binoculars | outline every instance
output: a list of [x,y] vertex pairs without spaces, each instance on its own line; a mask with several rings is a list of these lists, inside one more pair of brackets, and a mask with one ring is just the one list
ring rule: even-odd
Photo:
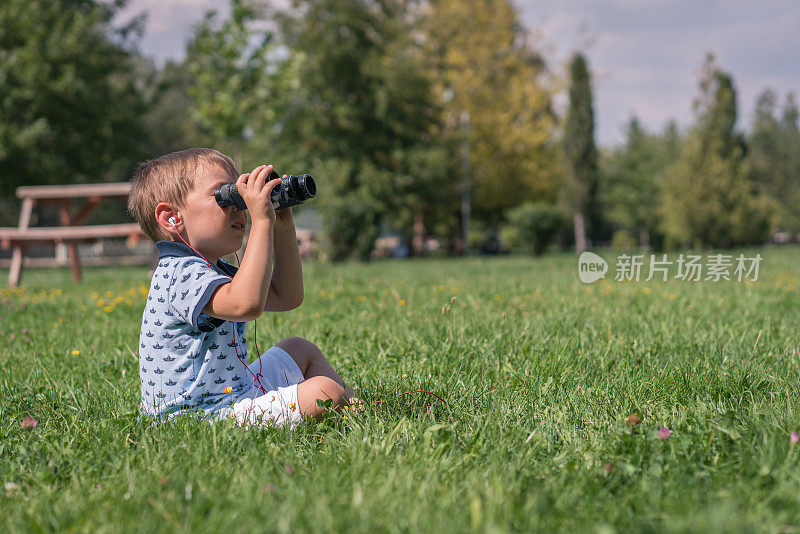
[[[316,186],[313,177],[307,173],[300,175],[290,175],[282,179],[281,184],[275,187],[271,194],[271,201],[278,203],[276,210],[300,204],[316,195]],[[222,207],[233,206],[240,210],[247,210],[246,204],[233,183],[228,183],[215,189],[214,194],[217,204]],[[278,172],[272,170],[265,181],[268,181],[279,178]]]

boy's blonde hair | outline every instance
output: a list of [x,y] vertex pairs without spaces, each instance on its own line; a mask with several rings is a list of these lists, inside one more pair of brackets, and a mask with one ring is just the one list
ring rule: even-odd
[[219,166],[235,180],[239,174],[233,161],[227,156],[215,150],[207,148],[193,148],[171,153],[139,164],[131,180],[131,189],[128,200],[128,210],[138,222],[146,235],[154,242],[171,238],[156,221],[155,208],[160,202],[167,202],[179,207],[183,207],[186,196],[192,189],[197,168],[203,163]]

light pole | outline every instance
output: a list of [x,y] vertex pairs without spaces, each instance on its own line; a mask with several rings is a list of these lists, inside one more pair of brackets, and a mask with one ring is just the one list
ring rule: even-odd
[[[471,172],[470,163],[470,147],[469,143],[470,121],[470,116],[469,111],[465,109],[461,112],[460,119],[462,133],[461,162],[463,179],[462,184],[461,216],[462,228],[463,254],[468,255],[470,251],[469,242],[470,222],[471,218],[470,177]],[[453,89],[448,87],[443,91],[442,98],[444,104],[448,104],[454,99],[454,93]]]
[[471,171],[470,164],[470,147],[469,142],[470,116],[469,111],[465,110],[461,112],[462,142],[462,147],[461,162],[463,179],[462,190],[461,215],[462,223],[462,237],[464,245],[464,255],[468,255],[470,251],[469,239],[471,212],[470,185],[470,175]]

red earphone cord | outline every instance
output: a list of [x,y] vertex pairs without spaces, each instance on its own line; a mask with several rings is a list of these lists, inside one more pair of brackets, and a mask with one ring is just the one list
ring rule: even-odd
[[[262,376],[262,363],[259,356],[259,370],[257,374],[254,374],[245,360],[238,354],[238,346],[236,343],[235,322],[231,321],[233,326],[232,331],[234,342],[234,346],[237,357],[254,379],[253,384],[258,386],[263,393],[267,393],[260,380]],[[376,401],[376,405],[392,398],[398,398],[411,393],[425,393],[433,396],[444,403],[449,407],[453,407],[448,402],[438,395],[432,392],[425,390],[410,390],[402,393],[396,396],[389,397]],[[213,268],[208,260],[198,251],[187,242],[183,238],[176,228],[176,233],[181,240],[185,244],[203,259],[213,271]],[[257,354],[261,354],[258,346],[257,335],[257,320],[254,320],[254,342]],[[240,262],[238,256],[238,254],[234,253],[237,260],[237,267]],[[173,222],[173,227],[176,225]]]
[[[254,380],[253,384],[258,386],[258,387],[262,392],[267,393],[267,391],[263,386],[260,380],[261,375],[261,361],[259,358],[259,372],[256,376],[250,369],[247,363],[238,352],[238,345],[236,342],[236,325],[234,321],[232,321],[232,331],[236,355],[239,360],[244,366],[247,371],[253,376]],[[207,258],[188,243],[180,234],[176,228],[176,233],[183,243],[185,244],[203,259],[213,271],[213,268]],[[256,349],[258,353],[257,339],[257,335],[256,338]],[[173,227],[175,227],[175,223],[173,223]],[[238,255],[237,257],[237,264],[238,262]]]

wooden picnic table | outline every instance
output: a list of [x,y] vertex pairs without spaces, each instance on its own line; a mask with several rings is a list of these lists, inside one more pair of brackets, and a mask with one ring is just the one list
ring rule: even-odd
[[[84,225],[85,221],[103,200],[114,198],[127,198],[130,191],[129,181],[118,183],[106,183],[48,186],[24,186],[17,188],[16,195],[22,202],[18,226],[14,228],[0,228],[0,244],[4,250],[13,246],[11,265],[9,276],[9,286],[14,287],[20,282],[26,246],[43,243],[66,244],[74,280],[78,283],[82,278],[77,246],[79,242],[93,241],[105,237],[126,237],[134,243],[144,236],[138,224],[133,223],[102,225]],[[30,227],[32,213],[35,205],[54,204],[58,206],[60,227]],[[87,199],[75,212],[70,211],[77,199]]]

